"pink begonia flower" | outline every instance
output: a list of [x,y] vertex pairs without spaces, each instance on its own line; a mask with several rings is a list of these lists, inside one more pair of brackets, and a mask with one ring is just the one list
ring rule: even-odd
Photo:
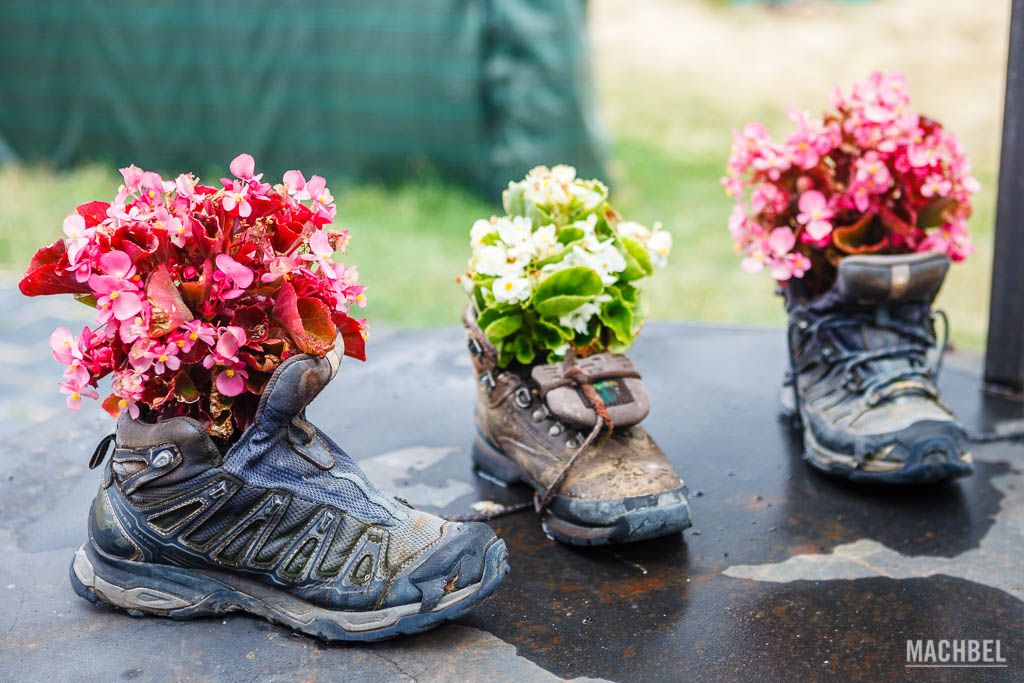
[[248,185],[237,181],[230,181],[231,188],[227,190],[222,202],[223,209],[229,212],[234,211],[237,207],[239,217],[246,218],[252,214],[252,208],[247,195],[248,189]]
[[[131,344],[140,338],[146,336],[149,331],[149,321],[142,315],[138,315],[130,320],[123,321],[118,330],[121,341],[127,344]],[[149,313],[144,306],[143,313]]]
[[241,394],[245,389],[245,379],[249,377],[244,364],[238,363],[223,369],[217,376],[215,384],[218,392],[227,397],[232,397]]
[[217,365],[224,365],[233,366],[239,362],[237,355],[240,348],[245,345],[247,338],[245,330],[236,326],[228,326],[222,329],[215,345],[214,352],[206,356],[203,361],[204,368],[210,369]]
[[921,187],[921,195],[925,197],[944,197],[948,195],[952,188],[952,183],[948,180],[936,174],[932,174],[926,178]]
[[289,170],[283,174],[283,181],[290,195],[294,196],[298,200],[309,200],[311,197],[307,189],[307,183],[305,178],[301,171],[297,170]]
[[308,241],[310,249],[310,253],[301,255],[301,258],[306,261],[318,263],[322,272],[329,278],[336,279],[337,275],[335,269],[335,265],[331,259],[334,251],[330,245],[329,238],[327,231],[322,228],[313,232]]
[[326,181],[322,176],[315,175],[306,182],[306,190],[313,201],[311,209],[319,216],[329,222],[334,218],[336,210],[333,196],[326,185]]
[[192,350],[196,343],[200,341],[209,346],[214,346],[216,339],[216,328],[209,324],[205,323],[200,320],[194,320],[184,324],[184,333],[175,341],[185,354]]
[[130,348],[128,354],[128,359],[134,371],[138,373],[143,373],[149,370],[153,363],[153,358],[152,349],[156,346],[155,342],[147,338],[140,338],[135,341]]
[[833,214],[824,195],[820,191],[810,190],[801,195],[798,206],[800,212],[797,216],[798,223],[805,225],[808,235],[815,241],[820,241],[832,232],[833,227],[830,221]]
[[887,167],[876,151],[868,151],[862,158],[857,160],[854,177],[856,182],[866,185],[870,191],[877,192],[888,188],[891,181],[891,176]]
[[222,298],[228,300],[237,298],[244,294],[244,290],[253,282],[254,275],[251,269],[238,262],[229,255],[221,253],[216,257],[215,262],[221,279],[226,282],[231,289],[221,294]]
[[174,182],[176,191],[178,196],[183,198],[190,199],[194,197],[195,193],[195,178],[190,174],[183,174],[178,175]]
[[125,184],[126,189],[131,193],[137,192],[143,177],[143,171],[133,164],[127,167],[119,169]]
[[117,320],[122,321],[134,317],[142,310],[142,300],[139,294],[139,288],[133,279],[136,273],[130,258],[125,252],[115,250],[103,254],[100,259],[100,265],[104,273],[103,275],[92,274],[89,279],[89,288],[98,296],[97,307],[101,312],[99,317],[101,322],[107,322],[112,314]]
[[764,262],[763,258],[758,258],[751,256],[747,256],[741,262],[741,268],[748,273],[756,273],[761,271],[764,267]]
[[79,351],[75,337],[67,327],[58,327],[50,334],[49,343],[53,357],[60,363],[64,365],[68,365],[74,360],[76,352]]
[[758,170],[766,173],[770,179],[774,181],[778,180],[782,172],[789,169],[791,165],[790,161],[784,154],[779,152],[773,145],[762,149],[760,155],[753,160],[753,167]]
[[177,356],[178,348],[175,344],[170,343],[165,345],[158,345],[154,347],[149,351],[149,355],[152,361],[153,372],[157,375],[161,375],[167,370],[174,371],[178,370],[180,366],[180,360]]
[[153,222],[153,226],[157,229],[166,231],[171,242],[180,248],[185,247],[185,236],[186,230],[181,218],[170,213],[165,207],[161,206],[154,211]]
[[298,258],[287,256],[277,256],[271,260],[268,266],[268,271],[261,276],[261,281],[265,283],[273,282],[292,272],[298,267],[299,263]]
[[255,169],[255,162],[253,156],[243,153],[234,158],[230,164],[229,169],[233,175],[243,180],[249,180],[254,177]]
[[774,255],[779,256],[783,256],[787,254],[792,250],[796,243],[796,239],[792,230],[788,227],[777,227],[771,231],[768,241],[768,245]]
[[84,387],[68,382],[62,382],[60,385],[60,392],[68,396],[66,402],[69,409],[74,410],[79,410],[81,406],[81,400],[83,396],[94,399],[98,399],[98,394],[95,390],[88,387]]

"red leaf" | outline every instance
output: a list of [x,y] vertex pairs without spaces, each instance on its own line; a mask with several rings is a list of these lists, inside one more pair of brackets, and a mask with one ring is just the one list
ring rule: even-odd
[[150,328],[150,336],[160,337],[176,329],[184,323],[193,320],[194,316],[183,300],[181,294],[172,281],[168,270],[164,264],[160,264],[149,277],[146,288],[147,298],[152,307],[152,316]]
[[54,264],[58,263],[66,253],[66,247],[63,239],[58,239],[49,245],[41,248],[34,254],[26,270],[26,275],[39,268],[45,265]]
[[118,418],[121,412],[120,402],[121,398],[114,394],[110,394],[102,403],[101,406],[111,417]]
[[333,348],[337,334],[337,329],[331,319],[331,312],[321,300],[310,297],[298,298],[292,283],[286,282],[281,288],[275,301],[274,317],[287,331],[299,349],[312,355],[322,356]]
[[77,282],[74,272],[67,270],[68,264],[63,240],[59,239],[53,243],[38,250],[31,260],[24,277],[19,283],[19,290],[26,296],[34,296],[70,293],[90,293],[89,284]]
[[107,214],[110,204],[102,201],[92,201],[80,205],[76,208],[76,212],[85,219],[86,228],[93,227],[99,224],[107,218]]
[[246,332],[248,344],[258,343],[267,339],[269,328],[269,320],[266,312],[258,306],[251,305],[241,307],[235,311],[231,321],[231,325],[243,328]]
[[361,361],[366,361],[365,346],[365,339],[362,327],[358,321],[345,314],[336,311],[333,316],[333,321],[340,333],[345,344],[345,355]]

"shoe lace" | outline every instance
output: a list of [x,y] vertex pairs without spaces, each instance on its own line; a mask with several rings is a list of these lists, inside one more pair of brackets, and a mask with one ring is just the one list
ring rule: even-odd
[[[909,393],[925,394],[952,413],[941,401],[936,383],[941,372],[943,358],[948,345],[949,323],[947,313],[938,309],[930,314],[927,325],[910,323],[891,317],[887,308],[880,308],[872,312],[839,311],[814,317],[796,317],[787,328],[787,342],[790,365],[787,381],[792,385],[797,418],[801,415],[802,398],[797,376],[813,363],[823,363],[830,368],[841,367],[847,386],[865,396],[867,408],[862,413],[884,401]],[[868,349],[846,348],[832,332],[844,327],[862,327],[869,326],[896,334],[896,343]],[[818,347],[818,352],[798,367],[798,349],[807,346]],[[873,367],[868,364],[884,360],[904,360],[901,364]],[[939,345],[935,330],[938,319],[942,321],[943,333]],[[932,363],[928,363],[928,353],[937,346],[940,351]],[[826,343],[826,338],[833,340],[836,348]],[[865,373],[860,371],[866,367],[871,368]]]

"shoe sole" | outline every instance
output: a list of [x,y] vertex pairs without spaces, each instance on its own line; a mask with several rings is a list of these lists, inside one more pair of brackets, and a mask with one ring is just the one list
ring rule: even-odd
[[[549,509],[541,517],[542,528],[549,537],[566,544],[581,546],[590,546],[636,542],[679,533],[692,525],[685,487],[654,496],[640,497],[658,502],[654,505],[630,505],[630,499],[615,501],[601,501],[617,511],[610,516],[608,525],[593,525],[560,517]],[[521,483],[541,491],[525,474],[517,464],[488,439],[478,433],[474,441],[472,456],[477,474],[487,480],[506,487]]]
[[286,592],[246,578],[220,571],[210,571],[111,559],[98,554],[88,542],[76,552],[70,568],[70,584],[77,594],[93,604],[102,603],[126,610],[132,616],[154,615],[179,619],[224,615],[229,612],[244,612],[327,641],[354,641],[369,642],[425,631],[445,621],[457,618],[493,593],[509,570],[507,549],[503,540],[495,538],[485,552],[483,577],[481,581],[444,596],[434,609],[421,613],[419,603],[366,611],[342,611],[318,607]]
[[[894,485],[939,483],[970,475],[973,471],[973,458],[970,452],[961,452],[956,460],[945,457],[938,459],[920,458],[914,463],[887,469],[880,457],[885,455],[885,449],[877,451],[861,461],[851,455],[836,452],[821,445],[814,436],[809,427],[802,427],[805,423],[785,401],[780,399],[780,408],[783,416],[791,421],[793,428],[802,431],[804,449],[802,459],[814,469],[827,475],[859,483],[896,484]],[[862,469],[865,465],[876,469]]]

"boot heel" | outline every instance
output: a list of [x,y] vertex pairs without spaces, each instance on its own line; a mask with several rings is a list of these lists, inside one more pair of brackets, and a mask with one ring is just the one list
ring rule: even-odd
[[472,452],[472,459],[480,476],[502,486],[508,486],[524,482],[518,465],[482,436],[478,435],[474,441]]
[[148,614],[164,616],[186,616],[214,589],[198,585],[198,581],[188,579],[185,570],[154,565],[145,567],[148,574],[134,574],[103,559],[89,550],[86,544],[76,552],[69,571],[72,588],[81,597],[92,603],[102,602],[127,610],[133,617]]

